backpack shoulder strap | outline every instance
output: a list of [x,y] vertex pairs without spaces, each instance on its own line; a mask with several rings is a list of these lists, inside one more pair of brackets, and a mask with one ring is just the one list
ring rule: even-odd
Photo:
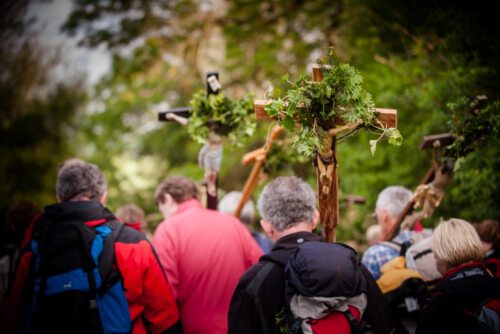
[[118,267],[116,264],[115,256],[114,245],[116,241],[119,237],[125,225],[117,221],[111,221],[105,224],[112,230],[110,234],[106,238],[103,245],[103,251],[99,261],[99,271],[103,282],[102,287],[104,290],[108,289],[111,285],[117,281],[117,279],[121,279],[121,275],[118,271]]
[[283,249],[279,249],[281,250],[277,250],[265,255],[260,258],[260,261],[264,261],[271,262],[283,268],[285,267],[291,254],[291,252],[287,250]]
[[268,324],[266,316],[263,311],[262,302],[259,295],[260,288],[273,268],[277,266],[284,268],[287,262],[291,252],[284,250],[278,250],[265,255],[260,258],[260,262],[264,263],[263,267],[258,271],[256,275],[248,286],[247,291],[252,298],[254,302],[255,307],[259,317],[262,328],[262,333],[271,333],[271,329]]
[[400,256],[405,256],[406,253],[408,249],[411,245],[412,243],[409,241],[403,243],[399,243],[392,240],[388,241],[384,241],[379,244],[381,244],[388,247],[393,249],[397,251],[398,252]]

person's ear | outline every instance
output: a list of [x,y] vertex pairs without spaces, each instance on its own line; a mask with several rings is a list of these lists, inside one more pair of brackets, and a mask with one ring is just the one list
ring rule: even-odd
[[100,204],[105,205],[107,200],[107,192],[103,192],[105,193],[100,197],[99,202]]
[[274,230],[271,223],[267,221],[262,219],[260,222],[262,228],[265,234],[270,238],[272,238],[273,234],[274,234]]
[[318,210],[316,209],[314,213],[313,219],[312,222],[312,231],[313,231],[317,228],[319,221],[319,217],[320,215]]

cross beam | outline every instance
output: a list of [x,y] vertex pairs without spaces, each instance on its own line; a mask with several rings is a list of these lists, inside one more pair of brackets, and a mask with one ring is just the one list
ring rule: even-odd
[[[338,163],[336,145],[336,135],[342,131],[350,129],[360,124],[346,124],[342,119],[335,119],[333,124],[343,126],[343,127],[331,129],[326,129],[330,135],[326,139],[325,146],[327,149],[323,151],[318,151],[315,158],[315,165],[317,168],[318,199],[319,205],[320,219],[323,229],[323,237],[326,242],[335,242],[335,229],[339,222],[339,205],[338,182]],[[377,108],[373,111],[377,114],[377,119],[384,127],[391,128],[397,128],[397,110],[393,109]],[[273,119],[265,112],[265,106],[272,101],[268,100],[256,100],[254,103],[254,109],[257,120],[269,120]],[[312,69],[312,80],[317,82],[322,80],[323,76],[320,65],[314,65]]]

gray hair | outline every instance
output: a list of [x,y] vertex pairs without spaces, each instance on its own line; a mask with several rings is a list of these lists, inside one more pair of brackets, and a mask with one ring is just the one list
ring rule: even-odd
[[[242,192],[236,191],[231,191],[224,196],[221,200],[218,205],[218,210],[225,213],[233,215],[242,197]],[[248,200],[243,207],[239,218],[244,224],[251,225],[254,221],[255,217],[255,213],[254,204],[252,200]]]
[[389,186],[384,189],[379,195],[376,203],[376,207],[375,211],[384,210],[388,212],[392,217],[396,219],[401,213],[407,204],[413,197],[413,193],[405,187],[401,186]]
[[258,201],[258,208],[263,219],[268,222],[278,231],[284,231],[302,222],[311,223],[313,222],[316,210],[316,197],[310,185],[296,177],[280,177],[266,185],[261,194]]
[[83,200],[85,199],[99,201],[106,192],[107,190],[107,186],[105,178],[102,172],[97,166],[78,159],[71,159],[64,162],[59,168],[56,184],[56,192],[60,201]]

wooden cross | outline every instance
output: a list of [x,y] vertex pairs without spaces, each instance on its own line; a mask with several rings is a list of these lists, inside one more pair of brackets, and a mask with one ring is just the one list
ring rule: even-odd
[[[412,229],[416,221],[430,217],[435,209],[440,203],[444,195],[444,187],[452,180],[454,163],[450,161],[446,163],[442,163],[439,158],[440,154],[455,140],[450,133],[441,133],[424,136],[419,146],[420,149],[433,149],[433,157],[431,165],[417,188],[413,197],[407,204],[398,217],[393,227],[384,238],[384,240],[391,240],[396,237],[402,228]],[[488,100],[488,97],[484,95],[475,96],[475,100],[468,111],[474,115],[478,115]],[[416,212],[413,210],[422,205],[422,211]]]
[[233,215],[239,218],[242,210],[245,204],[249,199],[251,195],[255,189],[257,185],[259,176],[263,166],[266,159],[267,153],[270,149],[272,144],[278,136],[282,129],[281,127],[275,126],[271,131],[271,132],[264,147],[252,151],[244,155],[242,159],[242,163],[246,164],[254,162],[254,165],[250,174],[246,181],[242,192],[242,196]]
[[[166,111],[162,111],[158,112],[158,117],[159,121],[175,121],[183,125],[187,125],[188,119],[190,115],[191,107],[181,107],[179,108],[174,108]],[[219,76],[218,72],[213,71],[206,74],[206,87],[207,95],[218,94],[220,90],[220,84],[218,84]],[[216,175],[215,186],[215,195],[211,194],[208,190],[208,186],[207,185],[206,196],[207,200],[206,207],[210,209],[217,210],[217,187],[218,179]]]
[[[320,219],[323,229],[324,239],[328,242],[335,242],[335,229],[339,222],[339,206],[338,183],[338,163],[336,145],[336,135],[343,131],[355,128],[361,126],[361,124],[347,124],[340,119],[335,119],[334,124],[339,127],[327,129],[329,136],[327,136],[325,143],[326,150],[318,152],[315,158],[315,165],[317,169],[318,198],[319,206]],[[377,118],[382,125],[388,128],[397,128],[397,110],[376,108]],[[265,106],[272,101],[264,100],[257,100],[253,103],[257,120],[266,120],[273,119],[265,112]],[[313,65],[312,72],[313,81],[319,82],[323,79],[322,68],[320,65]]]
[[[436,176],[437,174],[443,181],[439,180],[440,183],[447,183],[451,178],[453,171],[449,167],[441,165],[438,158],[440,150],[453,142],[453,136],[449,133],[443,133],[426,136],[424,136],[419,146],[422,149],[433,149],[433,159],[431,165],[417,188],[417,190],[425,186],[432,186],[432,182],[437,181]],[[417,197],[414,196],[407,204],[396,220],[396,222],[389,231],[387,235],[383,236],[383,240],[391,240],[397,236],[405,219],[410,226],[408,227],[412,228],[416,221],[427,217],[427,215],[432,214],[433,209],[439,204],[440,200],[432,207],[432,212],[426,212],[424,215],[412,217],[411,222],[407,220],[412,213],[417,203]],[[418,192],[416,190],[415,196]]]

